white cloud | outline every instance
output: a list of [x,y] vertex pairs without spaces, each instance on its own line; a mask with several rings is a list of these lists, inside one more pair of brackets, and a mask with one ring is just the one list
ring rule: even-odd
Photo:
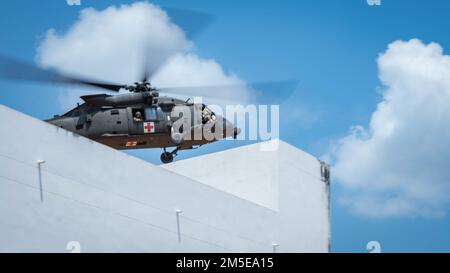
[[450,200],[450,116],[450,56],[444,55],[441,46],[435,43],[425,44],[418,39],[407,41],[397,41],[389,45],[389,49],[378,57],[379,77],[384,86],[382,100],[373,114],[368,128],[357,126],[353,127],[348,135],[337,142],[330,154],[333,161],[333,175],[343,188],[344,192],[341,202],[357,213],[374,217],[393,216],[443,216],[446,212],[446,207]]
[[[147,2],[138,2],[130,5],[112,6],[100,12],[91,8],[82,10],[78,19],[65,34],[59,34],[53,29],[49,30],[38,48],[37,59],[41,66],[55,68],[64,72],[122,84],[130,84],[138,80],[144,64],[142,58],[148,56],[151,67],[157,67],[169,56],[174,56],[155,76],[151,82],[160,87],[173,86],[187,86],[229,84],[243,83],[236,75],[225,73],[221,66],[213,60],[206,60],[189,51],[193,45],[180,28],[172,23],[166,13],[158,7]],[[84,89],[77,88],[61,95],[60,100],[65,108],[67,102],[74,103],[74,97],[85,94]],[[93,90],[99,93],[104,91]]]

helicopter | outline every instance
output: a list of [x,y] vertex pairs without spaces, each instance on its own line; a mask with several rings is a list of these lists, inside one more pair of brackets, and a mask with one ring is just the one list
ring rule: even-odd
[[[196,128],[202,128],[208,123],[213,131],[222,130],[221,138],[236,137],[242,130],[234,127],[232,123],[217,115],[203,103],[197,104],[171,97],[159,96],[159,92],[146,81],[123,87],[132,93],[127,94],[111,95],[104,94],[88,95],[80,97],[86,102],[60,116],[56,116],[45,121],[119,150],[128,149],[157,148],[164,148],[160,158],[163,163],[171,163],[179,150],[192,149],[217,140],[208,140],[204,138],[185,140],[186,134]],[[173,113],[180,107],[187,107],[189,112],[201,112],[201,119],[193,119],[186,129],[182,127],[175,130],[174,123],[183,117]],[[168,147],[176,147],[171,152],[167,151]]]

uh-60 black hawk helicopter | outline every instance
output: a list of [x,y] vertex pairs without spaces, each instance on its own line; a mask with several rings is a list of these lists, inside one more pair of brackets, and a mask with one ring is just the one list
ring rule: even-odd
[[[229,122],[221,117],[215,115],[205,104],[186,101],[171,97],[159,96],[159,91],[169,92],[169,88],[158,90],[150,85],[146,78],[132,85],[120,85],[89,81],[67,76],[2,57],[0,57],[0,73],[3,78],[10,78],[26,80],[52,81],[73,84],[82,84],[117,92],[122,88],[131,92],[117,95],[104,94],[86,95],[80,97],[84,102],[73,109],[62,115],[56,115],[52,118],[45,121],[59,127],[73,132],[117,149],[163,148],[165,152],[161,153],[161,162],[170,163],[179,150],[189,149],[227,137],[235,137],[240,133],[240,129],[236,128]],[[185,139],[186,135],[196,128],[201,129],[207,125],[218,137],[212,140],[193,138]],[[175,128],[174,123],[184,116],[173,113],[186,112],[186,108],[191,114],[190,123]],[[176,147],[171,153],[165,150],[169,147]],[[183,111],[179,111],[179,107],[184,107]],[[194,112],[201,114],[194,116]]]
[[[195,103],[165,96],[159,96],[158,90],[145,81],[129,86],[121,86],[130,91],[130,93],[114,95],[102,94],[80,96],[84,103],[62,115],[58,115],[46,121],[57,126],[117,149],[163,148],[164,152],[161,155],[161,162],[170,163],[180,150],[190,149],[228,137],[235,137],[240,133],[240,129],[234,127],[232,123],[214,113],[204,103]],[[214,138],[205,138],[204,129],[210,129],[210,133],[214,134]],[[186,113],[189,115],[188,124],[185,120],[181,121]],[[165,149],[169,147],[176,147],[170,153]],[[194,134],[201,137],[194,138]]]
[[[286,81],[239,85],[205,86],[165,88],[155,88],[146,80],[150,77],[147,70],[141,80],[131,85],[121,85],[89,80],[66,75],[0,56],[0,78],[11,80],[20,80],[85,85],[117,92],[123,88],[130,92],[115,95],[105,94],[99,94],[80,96],[84,102],[73,109],[62,115],[56,115],[52,118],[45,121],[54,125],[117,149],[162,148],[161,160],[164,164],[172,162],[178,151],[194,148],[229,137],[235,137],[242,131],[224,118],[215,114],[207,105],[165,96],[159,96],[159,92],[180,94],[187,92],[191,95],[202,95],[211,92],[213,97],[229,97],[229,95],[223,96],[223,92],[238,88],[246,87],[256,92],[276,90],[284,93],[278,98],[290,93],[296,85],[297,81]],[[187,112],[190,116],[189,124],[179,122]],[[205,137],[204,130],[209,130],[215,137]],[[167,151],[168,147],[175,147],[171,152]]]

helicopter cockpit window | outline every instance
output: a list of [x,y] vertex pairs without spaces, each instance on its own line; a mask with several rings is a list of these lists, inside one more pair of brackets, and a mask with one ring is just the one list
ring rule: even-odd
[[157,120],[158,118],[158,114],[157,107],[151,106],[145,108],[145,114],[146,120]]
[[216,116],[215,116],[214,112],[205,105],[203,105],[202,110],[202,118],[203,124],[210,122],[214,122],[216,120]]

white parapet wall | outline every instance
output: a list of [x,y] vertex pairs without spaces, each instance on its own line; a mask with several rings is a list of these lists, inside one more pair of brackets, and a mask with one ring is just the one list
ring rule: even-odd
[[322,179],[320,162],[315,158],[282,141],[276,141],[246,146],[176,162],[163,166],[154,165],[126,154],[0,105],[0,252],[243,252],[329,252],[330,242],[329,184]]

